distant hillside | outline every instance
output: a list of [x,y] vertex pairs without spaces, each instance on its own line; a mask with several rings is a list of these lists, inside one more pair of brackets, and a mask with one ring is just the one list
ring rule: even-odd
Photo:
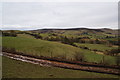
[[118,30],[108,29],[109,28],[96,29],[82,28],[70,28],[66,29],[41,29],[35,30],[31,30],[32,32],[45,33],[59,33],[63,34],[66,33],[75,34],[77,31],[77,34],[82,33],[87,33],[100,34],[102,33],[103,35],[103,33],[108,34],[117,35],[118,34]]

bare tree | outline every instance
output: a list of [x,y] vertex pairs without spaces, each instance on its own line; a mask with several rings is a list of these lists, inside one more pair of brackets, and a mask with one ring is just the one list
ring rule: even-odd
[[75,59],[75,60],[80,61],[82,62],[82,60],[83,62],[85,58],[84,57],[83,53],[76,52],[74,55]]
[[116,62],[117,66],[120,66],[120,56],[116,56]]

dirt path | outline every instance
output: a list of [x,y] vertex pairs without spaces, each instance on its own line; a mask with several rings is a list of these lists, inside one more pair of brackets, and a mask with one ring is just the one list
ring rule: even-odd
[[34,58],[20,55],[16,54],[9,53],[3,52],[3,54],[2,52],[3,56],[9,57],[9,58],[22,61],[25,62],[33,63],[34,64],[38,64],[42,66],[52,66],[57,67],[70,69],[79,70],[87,71],[92,72],[104,73],[109,74],[119,75],[119,70],[117,69],[106,68],[100,67],[86,66],[73,64],[65,63],[54,61],[45,60],[39,59]]

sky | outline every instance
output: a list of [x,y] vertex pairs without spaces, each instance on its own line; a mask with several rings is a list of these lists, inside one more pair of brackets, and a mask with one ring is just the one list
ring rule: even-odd
[[0,0],[0,2],[119,2],[119,0]]
[[[3,27],[0,29],[7,30],[31,30],[35,29],[52,28],[96,28],[106,28],[117,29],[118,27],[118,3],[116,2],[5,2],[1,4],[0,5],[0,15],[2,18],[2,23],[0,23],[0,25]],[[1,14],[2,12],[2,16]]]

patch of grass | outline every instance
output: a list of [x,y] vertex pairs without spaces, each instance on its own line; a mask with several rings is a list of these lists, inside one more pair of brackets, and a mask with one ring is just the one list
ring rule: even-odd
[[28,63],[15,60],[10,59],[6,57],[3,57],[3,78],[117,78],[119,77],[115,75],[105,74],[99,73],[89,72],[77,70],[73,70],[60,68],[54,67],[43,67],[39,65]]
[[17,34],[17,37],[26,38],[32,38],[33,40],[34,37],[30,35],[26,34]]
[[101,63],[103,61],[103,57],[104,57],[104,61],[107,62],[108,62],[109,65],[115,65],[116,63],[116,57],[107,55],[97,54],[94,52],[88,50],[82,49],[80,49],[81,53],[84,53],[85,61],[90,62]]
[[106,45],[100,44],[92,44],[84,43],[86,44],[80,43],[74,43],[78,46],[79,46],[83,47],[81,46],[87,47],[91,49],[94,49],[102,51],[113,49],[118,48],[116,47],[110,47]]

